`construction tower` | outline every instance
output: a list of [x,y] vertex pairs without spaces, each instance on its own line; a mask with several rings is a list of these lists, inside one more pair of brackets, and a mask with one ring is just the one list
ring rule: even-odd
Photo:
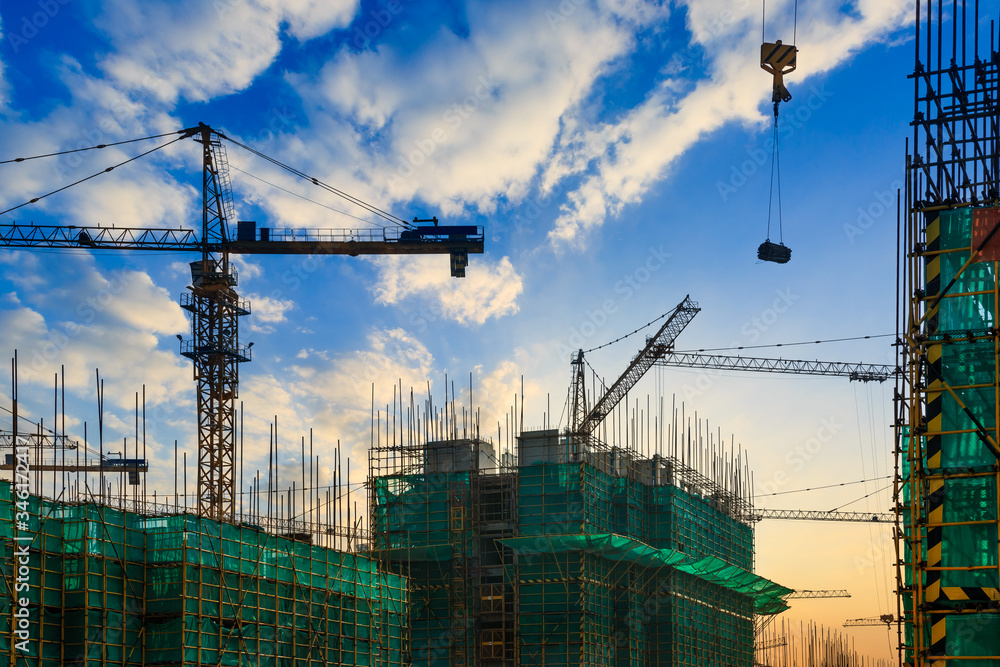
[[1000,94],[1000,50],[992,23],[979,15],[979,3],[917,2],[914,81],[913,141],[908,147],[904,215],[899,232],[898,362],[905,370],[896,387],[897,531],[898,629],[902,665],[1000,664],[1000,572],[998,568],[1000,441],[1000,356],[1000,232],[1000,128],[997,123]]

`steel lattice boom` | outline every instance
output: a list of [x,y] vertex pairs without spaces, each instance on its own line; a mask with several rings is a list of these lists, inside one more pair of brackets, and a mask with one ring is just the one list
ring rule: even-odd
[[784,597],[785,600],[798,599],[838,598],[847,598],[851,597],[847,590],[839,589],[841,590],[797,590]]
[[583,367],[584,352],[580,350],[574,359],[573,388],[574,393],[573,414],[573,433],[585,436],[591,434],[609,413],[653,365],[659,359],[670,352],[677,337],[700,310],[698,304],[692,301],[688,295],[674,310],[654,336],[648,339],[646,346],[635,356],[626,370],[596,403],[592,410],[586,411],[585,402]]
[[822,521],[837,521],[879,523],[889,523],[894,521],[894,515],[890,513],[850,512],[782,509],[760,509],[754,508],[749,518],[754,521],[766,519],[813,520]]
[[749,357],[669,352],[656,360],[657,365],[668,367],[708,368],[722,370],[750,371],[847,377],[851,380],[864,381],[884,381],[896,375],[898,370],[888,365],[783,359]]
[[852,619],[847,620],[843,623],[843,627],[855,627],[886,626],[894,622],[895,618],[892,614],[883,614],[882,616],[876,617]]

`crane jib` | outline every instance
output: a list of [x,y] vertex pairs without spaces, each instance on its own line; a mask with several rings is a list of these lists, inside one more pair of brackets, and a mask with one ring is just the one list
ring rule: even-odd
[[198,238],[194,230],[113,227],[47,226],[15,224],[0,226],[0,247],[76,248],[134,250],[231,252],[237,254],[446,254],[460,251],[476,254],[484,253],[484,229],[476,226],[444,226],[403,230],[378,228],[360,229],[345,229],[257,228],[254,222],[240,222],[235,240],[208,242]]

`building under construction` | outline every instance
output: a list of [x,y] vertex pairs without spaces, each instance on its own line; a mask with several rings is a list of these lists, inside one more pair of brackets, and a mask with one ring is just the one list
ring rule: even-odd
[[498,455],[491,442],[473,437],[377,447],[371,454],[373,555],[410,580],[409,641],[413,665],[752,665],[755,615],[776,613],[786,608],[781,598],[792,591],[754,575],[749,493],[735,460],[704,455],[702,472],[686,464],[674,452],[641,457],[636,447],[616,447],[547,429],[520,433],[514,452]]

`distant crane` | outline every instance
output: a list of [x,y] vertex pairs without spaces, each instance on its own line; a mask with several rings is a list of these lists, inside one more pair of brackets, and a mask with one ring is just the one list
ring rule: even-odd
[[[66,434],[56,434],[37,424],[27,422],[34,429],[23,431],[18,428],[0,429],[0,449],[12,449],[15,453],[4,454],[0,467],[4,471],[13,471],[17,468],[14,454],[18,451],[33,450],[39,453],[44,450],[77,450],[81,447],[79,441],[71,439]],[[51,461],[36,460],[31,462],[30,469],[36,472],[61,471],[111,472],[127,474],[130,485],[139,485],[138,474],[148,472],[148,459],[111,458],[106,456],[96,459],[87,459],[76,461],[59,461],[57,456]]]
[[896,517],[893,513],[851,512],[807,510],[771,509],[760,509],[754,508],[748,518],[754,522],[767,519],[813,520],[818,521],[838,521],[872,523],[892,523]]
[[701,309],[688,295],[670,314],[657,332],[647,340],[645,347],[637,353],[626,370],[615,382],[596,402],[592,409],[588,409],[585,386],[584,352],[581,348],[572,360],[573,370],[571,386],[571,432],[577,435],[587,437],[602,423],[604,419],[631,389],[656,362],[671,351],[677,337]]
[[846,620],[843,624],[843,627],[864,627],[885,625],[888,626],[896,620],[893,614],[884,614],[877,617],[862,618]]
[[796,599],[833,598],[849,598],[852,596],[845,590],[796,590],[784,597],[785,600]]
[[[231,520],[235,515],[235,403],[238,387],[238,365],[251,359],[250,346],[239,345],[238,318],[250,314],[250,303],[236,294],[237,275],[229,260],[231,254],[335,254],[352,256],[378,254],[449,254],[452,277],[464,277],[469,253],[484,252],[484,234],[481,226],[438,226],[438,219],[405,221],[347,194],[236,141],[204,123],[173,133],[180,136],[158,148],[183,139],[193,139],[202,145],[202,217],[200,238],[194,230],[64,226],[0,225],[0,248],[65,248],[101,250],[189,251],[200,253],[201,259],[191,263],[192,284],[181,298],[181,306],[192,314],[193,340],[181,340],[180,353],[194,361],[194,377],[197,383],[198,441],[198,513],[217,520]],[[229,232],[234,213],[224,139],[363,208],[398,227],[356,230],[289,230],[281,235],[266,227],[257,230],[255,222],[239,222],[235,239]]]
[[851,380],[864,382],[875,381],[881,382],[897,375],[898,371],[894,366],[876,364],[797,360],[717,355],[707,355],[699,353],[677,353],[671,351],[656,359],[655,364],[665,367],[705,368],[723,370],[769,372],[792,374],[847,377]]
[[787,645],[787,639],[783,636],[772,638],[757,644],[755,647],[756,650],[766,650],[781,647]]
[[[591,409],[588,404],[585,381],[585,351],[581,349],[571,358],[572,376],[570,388],[570,431],[588,437],[620,401],[654,364],[663,367],[709,368],[713,369],[846,377],[853,381],[884,381],[898,374],[898,369],[889,365],[841,362],[794,360],[718,355],[674,351],[676,339],[701,309],[689,295],[667,315],[666,320],[657,332],[646,340],[646,344],[633,358],[628,368],[596,401]],[[799,516],[776,516],[771,518],[819,518]]]

